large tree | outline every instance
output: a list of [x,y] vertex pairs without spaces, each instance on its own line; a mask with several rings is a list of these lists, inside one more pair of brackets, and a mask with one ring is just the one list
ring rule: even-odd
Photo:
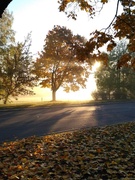
[[54,26],[54,28],[48,32],[48,35],[46,36],[45,43],[43,50],[40,54],[35,63],[35,73],[39,79],[40,81],[40,85],[44,88],[46,87],[51,88],[52,92],[52,100],[55,101],[56,99],[56,91],[61,87],[63,87],[66,92],[69,92],[70,90],[75,91],[79,90],[80,87],[85,88],[85,83],[88,77],[89,73],[87,69],[88,63],[83,63],[77,60],[76,52],[80,50],[78,49],[85,45],[85,39],[82,37],[78,35],[73,35],[71,31],[67,28],[58,26]]

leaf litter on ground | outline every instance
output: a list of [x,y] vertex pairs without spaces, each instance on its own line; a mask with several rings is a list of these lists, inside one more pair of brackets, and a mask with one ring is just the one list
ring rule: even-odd
[[40,137],[33,137],[25,138],[21,140],[17,140],[13,142],[7,142],[3,143],[0,147],[0,180],[50,180],[54,179],[61,180],[108,180],[116,180],[120,179],[125,180],[130,180],[135,179],[135,122],[126,123],[103,127],[97,127],[69,132],[44,136]]

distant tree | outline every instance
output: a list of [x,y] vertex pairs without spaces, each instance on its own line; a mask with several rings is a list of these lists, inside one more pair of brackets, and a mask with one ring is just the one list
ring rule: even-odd
[[15,42],[15,33],[13,29],[12,30],[13,18],[14,20],[12,13],[11,13],[7,10],[5,10],[3,14],[2,18],[0,18],[0,48],[2,48],[4,46],[12,43]]
[[97,89],[98,89],[98,93],[101,98],[101,99],[105,99],[105,93],[106,95],[106,99],[110,99],[110,96],[112,91],[114,87],[115,75],[114,77],[115,72],[114,74],[114,69],[111,69],[109,65],[108,66],[102,65],[98,68],[98,70],[95,74]]
[[106,98],[109,99],[113,98],[116,99],[120,99],[135,98],[135,74],[133,70],[128,67],[123,67],[120,69],[117,68],[117,61],[127,52],[128,52],[127,46],[127,42],[126,41],[122,41],[110,52],[109,57],[109,61],[108,66],[101,65],[101,66],[98,70],[95,75],[97,87],[98,91],[93,93],[93,97],[97,99],[97,97],[101,99],[101,94],[104,93],[106,94]]
[[84,38],[78,35],[74,36],[70,30],[64,27],[57,26],[53,26],[55,27],[50,31],[49,31],[47,36],[46,36],[44,48],[42,52],[39,55],[35,63],[35,73],[39,79],[40,80],[40,84],[43,88],[48,87],[46,88],[51,88],[52,92],[52,100],[55,101],[56,99],[56,94],[57,90],[61,87],[63,87],[66,92],[69,92],[70,90],[75,91],[79,90],[80,87],[85,88],[85,83],[89,75],[89,73],[87,67],[89,66],[88,63],[83,63],[78,61],[76,53],[79,49],[79,48],[84,46],[85,42]]
[[11,13],[6,9],[3,14],[1,19],[0,20],[0,97],[1,99],[1,94],[3,94],[3,87],[2,82],[3,82],[2,78],[3,80],[2,75],[2,63],[4,48],[7,48],[8,45],[14,43],[15,41],[15,33],[13,29],[12,28],[13,21],[13,17],[12,13]]
[[28,35],[28,36],[24,42],[23,43],[11,44],[7,47],[3,49],[1,49],[0,64],[0,77],[1,86],[0,97],[3,101],[5,105],[9,100],[10,102],[10,97],[14,97],[16,100],[19,94],[20,95],[33,94],[32,88],[35,84],[33,80],[34,80],[32,73],[32,57],[30,53],[30,35]]
[[1,19],[0,20],[0,99],[2,99],[5,105],[9,100],[10,102],[10,97],[18,98],[18,95],[25,94],[31,94],[32,92],[33,91],[29,88],[34,86],[34,81],[32,81],[33,78],[31,74],[32,68],[32,56],[30,52],[31,40],[31,34],[28,34],[28,35],[24,41],[25,42],[20,42],[16,43],[15,40],[15,33],[13,29],[12,30],[13,18],[12,13],[11,13],[7,10],[5,10]]

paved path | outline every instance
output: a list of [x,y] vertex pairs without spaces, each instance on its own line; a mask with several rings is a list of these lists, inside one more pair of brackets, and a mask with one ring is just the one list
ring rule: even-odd
[[121,103],[101,105],[96,106],[66,107],[49,107],[26,108],[19,110],[20,109],[12,110],[5,110],[7,111],[1,110],[0,113],[0,144],[4,141],[10,140],[14,140],[16,138],[21,138],[36,135],[40,136],[54,132],[58,132],[71,130],[84,128],[96,126],[102,126],[131,121],[135,121],[135,103],[133,102],[131,103]]

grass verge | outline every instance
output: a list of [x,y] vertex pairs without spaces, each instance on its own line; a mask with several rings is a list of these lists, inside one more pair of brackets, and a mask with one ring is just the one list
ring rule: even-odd
[[117,101],[115,100],[107,101],[109,100],[105,101],[96,101],[92,100],[94,101],[90,100],[92,101],[55,101],[57,102],[49,101],[41,102],[25,103],[16,103],[4,105],[5,104],[0,104],[0,110],[5,109],[14,109],[19,108],[17,109],[21,108],[19,109],[23,108],[36,107],[46,107],[50,106],[48,107],[55,106],[81,106],[88,105],[86,106],[93,105],[99,105],[109,103],[122,103],[131,102],[135,102],[135,101],[128,100],[122,101],[124,100],[120,101],[121,100]]

